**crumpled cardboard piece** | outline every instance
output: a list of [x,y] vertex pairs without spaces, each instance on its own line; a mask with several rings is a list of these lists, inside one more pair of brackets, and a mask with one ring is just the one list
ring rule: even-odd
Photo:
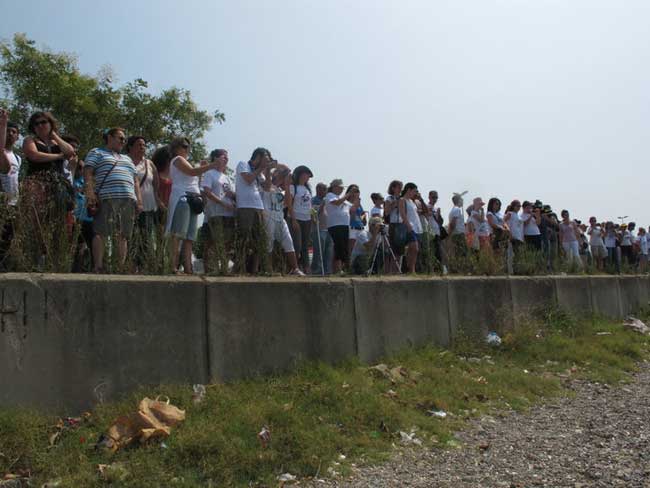
[[108,430],[106,435],[107,439],[99,442],[105,447],[114,452],[136,441],[143,443],[151,439],[168,437],[171,432],[171,428],[185,419],[185,411],[171,404],[168,398],[165,403],[157,398],[153,400],[145,397],[138,406],[138,411],[128,415],[119,417]]

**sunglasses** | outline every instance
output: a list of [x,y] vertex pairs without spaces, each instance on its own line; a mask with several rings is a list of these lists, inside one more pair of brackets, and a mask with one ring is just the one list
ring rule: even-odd
[[120,141],[122,143],[126,142],[126,138],[123,136],[112,136],[114,137]]
[[34,124],[34,126],[39,126],[49,124],[49,120],[43,119],[42,120],[36,121]]

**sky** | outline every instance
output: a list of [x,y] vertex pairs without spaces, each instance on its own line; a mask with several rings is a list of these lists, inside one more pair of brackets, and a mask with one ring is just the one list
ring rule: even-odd
[[499,197],[506,204],[512,199],[541,199],[558,211],[566,207],[579,220],[594,215],[603,220],[626,216],[644,226],[650,225],[650,212],[644,202],[649,195],[650,113],[650,3],[646,0],[355,0],[183,0],[138,0],[102,2],[94,0],[7,2],[0,27],[0,38],[10,39],[15,32],[24,32],[41,47],[76,53],[81,71],[92,74],[109,64],[122,84],[138,77],[147,80],[153,93],[174,85],[190,90],[201,109],[225,111],[226,124],[215,126],[206,137],[209,148],[228,148],[232,164],[248,159],[255,146],[267,146],[277,159],[290,165],[307,164],[315,175],[314,182],[339,178],[359,185],[367,203],[370,192],[385,192],[391,179],[415,182],[422,193],[438,189],[443,212],[449,210],[452,192],[468,190],[468,197]]

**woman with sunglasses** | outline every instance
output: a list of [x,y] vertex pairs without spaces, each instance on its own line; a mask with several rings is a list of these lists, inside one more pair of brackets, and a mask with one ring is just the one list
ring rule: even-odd
[[[170,177],[172,181],[172,186],[167,215],[166,232],[171,238],[170,252],[174,272],[179,273],[179,263],[182,258],[184,274],[193,274],[192,261],[193,242],[196,240],[198,215],[203,212],[203,203],[200,193],[199,176],[218,167],[219,161],[194,166],[189,162],[190,148],[190,140],[185,137],[175,137],[170,144],[170,150],[172,157],[170,164]],[[179,255],[179,241],[182,241]]]
[[24,139],[22,147],[26,162],[25,180],[22,186],[21,199],[25,204],[23,208],[29,208],[28,233],[39,237],[30,240],[30,246],[34,243],[34,249],[25,249],[38,263],[44,255],[51,255],[53,250],[47,248],[61,228],[70,229],[72,222],[71,212],[74,206],[74,191],[64,172],[66,161],[72,166],[77,165],[77,157],[72,146],[61,138],[58,132],[58,124],[50,112],[35,112],[28,121],[29,135]]

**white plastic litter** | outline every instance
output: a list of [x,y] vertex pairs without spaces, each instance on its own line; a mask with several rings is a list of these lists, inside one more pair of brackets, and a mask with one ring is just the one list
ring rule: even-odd
[[500,346],[502,342],[501,338],[500,338],[496,332],[492,331],[493,332],[489,332],[486,338],[486,341],[488,345],[495,346]]
[[644,322],[634,317],[630,316],[623,322],[624,327],[628,328],[644,335],[650,335],[650,329]]
[[446,418],[447,414],[445,411],[441,410],[431,410],[427,412],[432,416],[440,418]]

